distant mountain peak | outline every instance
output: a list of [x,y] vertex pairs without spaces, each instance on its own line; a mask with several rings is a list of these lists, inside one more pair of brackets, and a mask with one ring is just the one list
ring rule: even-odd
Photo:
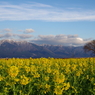
[[78,57],[90,57],[90,53],[86,54],[83,49],[83,47],[78,47],[68,46],[64,46],[56,45],[58,46],[52,45],[37,45],[33,43],[25,41],[18,41],[10,39],[5,39],[7,40],[0,40],[0,58],[6,58],[6,57],[10,58],[14,57],[19,58],[17,57],[21,58],[25,58],[34,57],[32,58],[47,57],[62,58]]

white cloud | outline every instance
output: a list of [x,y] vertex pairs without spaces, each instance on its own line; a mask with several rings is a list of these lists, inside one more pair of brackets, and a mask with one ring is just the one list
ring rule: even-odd
[[92,40],[90,39],[83,39],[77,35],[62,35],[64,34],[56,35],[40,35],[36,38],[33,37],[33,35],[27,34],[16,34],[9,32],[10,33],[0,34],[0,39],[9,39],[20,40],[18,41],[22,40],[29,41],[36,44],[43,44],[56,45],[71,46],[79,46],[83,45],[88,42]]
[[7,28],[2,31],[11,32],[12,30],[8,28]]
[[18,30],[19,32],[23,32],[23,30]]
[[27,29],[26,28],[25,33],[31,33],[35,31],[32,29]]
[[26,29],[24,30],[17,30],[24,33],[31,33],[36,32],[32,29]]
[[93,10],[86,10],[79,8],[81,9],[75,9],[71,10],[61,9],[55,8],[49,5],[48,5],[37,3],[23,4],[17,5],[6,3],[1,3],[0,6],[0,21],[5,20],[38,20],[53,21],[63,22],[68,21],[81,21],[85,20],[90,21],[95,21],[95,12],[94,8]]
[[33,37],[33,35],[23,34],[18,34],[17,36],[21,39],[28,39],[32,37]]
[[24,34],[16,34],[12,33],[8,32],[10,33],[0,34],[0,39],[12,39],[19,40],[17,39],[22,40],[27,40],[28,42],[29,38],[32,38],[33,36],[34,35]]
[[0,38],[4,37],[2,36],[4,35],[0,34]]
[[15,37],[15,34],[9,32],[9,33],[2,34],[0,35],[0,39],[4,39],[13,38]]
[[79,46],[83,45],[89,41],[91,40],[86,40],[79,37],[77,36],[79,35],[66,35],[60,34],[62,35],[39,35],[37,39],[32,40],[32,42],[36,43],[37,44],[44,44],[57,45],[62,45],[71,46],[69,45],[75,46]]
[[8,38],[6,37],[11,37],[15,35],[11,33],[7,33],[2,36],[5,37]]
[[8,28],[5,29],[1,30],[0,31],[1,33],[6,32],[11,32],[12,30]]

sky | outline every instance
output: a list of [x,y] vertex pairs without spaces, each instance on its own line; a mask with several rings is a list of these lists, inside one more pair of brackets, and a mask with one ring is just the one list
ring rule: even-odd
[[36,44],[40,44],[59,45],[80,46],[85,44],[90,41],[95,39],[95,0],[0,0],[0,40],[6,39],[13,40],[22,41],[26,41],[31,42]]

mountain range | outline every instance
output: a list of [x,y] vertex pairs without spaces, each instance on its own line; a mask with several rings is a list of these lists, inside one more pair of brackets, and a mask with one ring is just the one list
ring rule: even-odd
[[50,57],[57,58],[75,58],[80,57],[78,58],[83,57],[90,57],[90,53],[85,53],[83,49],[83,46],[76,47],[72,46],[62,46],[46,45],[39,45],[32,43],[24,41],[20,41],[6,40],[1,40],[0,43],[0,58],[14,58],[12,57],[17,58],[31,58],[29,57],[36,58],[44,57],[46,58]]

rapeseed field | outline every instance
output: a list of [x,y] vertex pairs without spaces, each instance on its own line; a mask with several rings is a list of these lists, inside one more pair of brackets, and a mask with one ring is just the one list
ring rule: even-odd
[[40,58],[32,59],[34,58],[24,59],[15,58],[11,58],[9,59],[0,59],[0,95],[95,95],[95,58],[75,58],[63,59],[45,58]]

